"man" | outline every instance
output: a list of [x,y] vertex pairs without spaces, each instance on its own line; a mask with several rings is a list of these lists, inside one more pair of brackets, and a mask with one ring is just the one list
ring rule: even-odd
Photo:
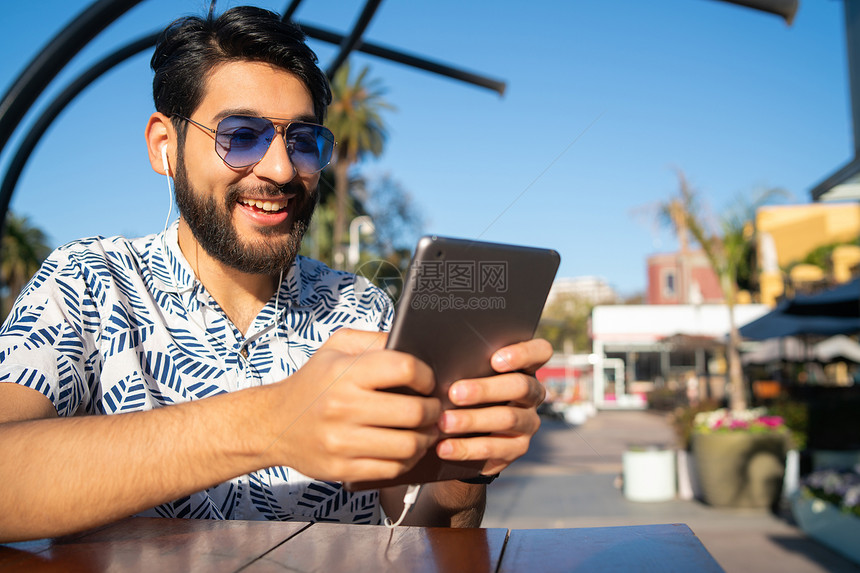
[[[497,377],[456,382],[451,388],[451,401],[465,407],[501,402],[509,405],[443,412],[437,399],[378,391],[403,385],[426,397],[435,385],[431,369],[411,356],[383,349],[393,310],[387,298],[364,280],[296,254],[316,202],[319,173],[331,157],[332,135],[321,125],[331,93],[301,33],[272,13],[249,7],[231,9],[216,20],[181,19],[164,31],[153,57],[155,106],[145,132],[151,165],[157,172],[174,177],[180,220],[164,232],[139,239],[97,238],[76,241],[55,251],[22,294],[0,334],[0,396],[0,541],[53,536],[96,526],[133,514],[224,519],[333,520],[352,523],[379,523],[381,515],[399,516],[405,487],[347,493],[339,482],[390,478],[410,469],[430,447],[444,460],[486,460],[482,473],[495,475],[524,453],[539,424],[535,409],[544,394],[531,373],[550,357],[546,341],[531,341],[500,350],[492,359]],[[454,481],[428,484],[405,523],[451,526],[478,526],[483,513],[486,485]],[[440,434],[489,433],[485,437],[437,439]]]

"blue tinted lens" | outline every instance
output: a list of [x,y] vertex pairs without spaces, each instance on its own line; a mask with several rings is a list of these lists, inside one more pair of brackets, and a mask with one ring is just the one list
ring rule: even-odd
[[334,143],[333,133],[325,127],[314,124],[295,122],[290,124],[285,133],[286,146],[291,160],[297,171],[306,174],[313,174],[323,169],[331,160]]
[[275,134],[275,128],[271,121],[263,118],[248,116],[229,116],[220,122],[216,130],[216,150],[218,154],[227,165],[236,168],[244,167],[255,164],[261,160],[268,149]]
[[[224,118],[218,125],[216,132],[216,151],[226,164],[234,168],[246,167],[257,163],[264,157],[276,133],[275,127],[271,120],[259,117],[235,115]],[[304,174],[313,174],[322,170],[331,160],[334,143],[333,134],[327,128],[314,124],[299,122],[292,122],[287,127],[284,134],[287,149],[291,162],[297,171]]]

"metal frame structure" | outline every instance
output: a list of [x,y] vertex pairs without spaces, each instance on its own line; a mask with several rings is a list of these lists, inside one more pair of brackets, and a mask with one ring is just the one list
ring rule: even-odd
[[[47,43],[45,47],[25,68],[0,101],[0,153],[5,149],[12,135],[41,94],[71,59],[108,26],[142,0],[96,0],[65,28]],[[48,125],[90,84],[127,59],[155,45],[159,32],[154,32],[119,48],[83,72],[49,103],[30,129],[15,152],[0,184],[0,236],[2,233],[9,205],[19,178],[30,156]],[[339,52],[325,72],[330,79],[344,63],[353,51],[357,51],[458,80],[503,94],[505,89],[504,82],[401,51],[363,42],[362,37],[382,0],[366,0],[364,7],[350,32],[346,35],[314,26],[296,22],[310,38],[340,46]],[[292,0],[281,17],[290,21],[302,0]]]
[[[0,154],[4,151],[12,135],[44,90],[64,67],[108,26],[143,0],[96,0],[45,45],[42,51],[28,64],[0,101]],[[330,79],[352,52],[356,51],[461,81],[503,94],[506,86],[504,82],[401,51],[365,42],[361,38],[376,12],[382,0],[367,0],[351,31],[345,35],[311,25],[296,22],[310,38],[339,46],[339,52],[326,71]],[[45,129],[88,85],[130,57],[154,45],[159,33],[151,33],[118,49],[83,72],[50,102],[24,138],[13,157],[0,184],[0,237],[2,235],[7,213],[16,185],[26,163]],[[798,0],[720,0],[780,15],[790,24],[797,9]],[[293,16],[302,0],[291,0],[281,18],[294,21]]]

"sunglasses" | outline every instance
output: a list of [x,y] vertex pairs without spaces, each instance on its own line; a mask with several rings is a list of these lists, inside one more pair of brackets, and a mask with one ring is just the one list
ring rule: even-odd
[[[296,171],[304,175],[310,175],[318,173],[330,163],[335,142],[332,132],[324,126],[305,122],[262,117],[235,115],[228,116],[221,120],[215,129],[208,127],[186,117],[174,115],[179,118],[195,125],[215,135],[215,146],[216,152],[225,164],[233,168],[241,168],[251,166],[261,161],[268,150],[278,131],[282,131],[289,158]],[[276,124],[273,119],[281,122]]]

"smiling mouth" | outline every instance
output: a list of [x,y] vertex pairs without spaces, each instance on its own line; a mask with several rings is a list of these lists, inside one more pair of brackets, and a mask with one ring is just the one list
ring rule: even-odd
[[287,208],[289,201],[295,196],[289,196],[282,199],[275,200],[269,199],[264,200],[256,199],[239,199],[237,203],[268,213],[276,213]]

